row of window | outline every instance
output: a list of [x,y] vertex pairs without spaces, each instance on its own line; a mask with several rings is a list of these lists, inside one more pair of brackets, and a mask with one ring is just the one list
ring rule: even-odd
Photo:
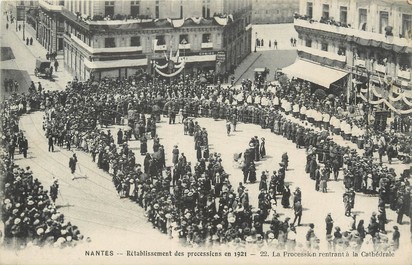
[[[130,46],[134,47],[138,47],[141,46],[141,40],[140,36],[133,36],[135,37],[131,37],[130,44]],[[112,48],[116,47],[115,41],[115,37],[108,37],[110,38],[105,38],[105,48]],[[179,36],[179,44],[188,44],[189,42],[189,38],[188,34],[183,34]],[[158,35],[157,37],[156,35],[157,44],[158,46],[162,45],[166,45],[166,40],[164,35]],[[209,33],[204,33],[206,34],[202,34],[202,43],[210,43],[211,41],[211,34]]]
[[[130,4],[130,15],[133,17],[137,17],[141,14],[140,5],[140,1],[131,1]],[[110,16],[110,17],[114,17],[115,13],[114,6],[114,1],[105,1],[105,14],[104,12],[105,17]],[[205,18],[211,18],[210,0],[203,0],[202,4],[202,16]],[[159,18],[160,16],[160,5],[159,0],[156,0],[155,5],[155,18]],[[181,5],[180,8],[180,17],[183,18],[183,5]]]
[[[342,46],[340,46],[339,45],[337,54],[340,55],[346,55],[346,48]],[[324,51],[328,51],[329,47],[328,43],[326,42],[322,42],[321,45],[321,50]],[[306,39],[305,42],[305,46],[308,47],[312,47],[312,40],[310,39]]]
[[[400,33],[402,36],[400,37],[409,37],[412,33],[412,15],[408,14],[402,14],[402,29]],[[366,31],[367,30],[374,31],[375,29],[371,27],[368,28],[367,22],[368,14],[368,10],[364,8],[358,8],[358,29]],[[387,29],[388,26],[394,26],[389,24],[389,13],[386,11],[379,11],[379,29],[376,31],[380,33],[391,34]],[[339,6],[339,21],[341,24],[348,25],[348,10],[347,6]],[[330,13],[329,8],[330,8],[329,4],[322,4],[322,15],[321,22],[330,20]],[[313,2],[307,2],[306,11],[306,15],[311,18],[313,17]]]

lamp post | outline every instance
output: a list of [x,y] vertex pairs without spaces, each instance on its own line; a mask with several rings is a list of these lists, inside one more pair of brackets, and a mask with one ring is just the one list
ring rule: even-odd
[[255,47],[254,51],[256,54],[257,50],[257,37],[258,33],[256,31],[255,33]]
[[23,20],[23,41],[25,41],[25,20]]

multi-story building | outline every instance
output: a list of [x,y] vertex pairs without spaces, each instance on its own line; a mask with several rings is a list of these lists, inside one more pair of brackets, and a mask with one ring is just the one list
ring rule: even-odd
[[348,99],[354,96],[353,83],[362,76],[368,75],[371,80],[387,88],[389,83],[398,88],[397,94],[405,90],[411,89],[412,40],[412,6],[405,1],[399,0],[300,0],[300,14],[295,17],[295,28],[299,34],[298,47],[299,61],[283,70],[287,73],[327,88],[347,88]]
[[37,29],[37,17],[38,13],[37,11],[38,5],[38,1],[18,1],[6,0],[1,2],[3,9],[13,16],[17,21],[16,26],[19,24],[23,26],[23,31],[28,29],[31,33],[35,33]]
[[50,52],[56,52],[62,55],[63,51],[63,46],[64,24],[64,17],[60,14],[64,6],[64,0],[39,0],[39,20],[37,34],[37,38],[40,43]]
[[253,0],[252,5],[252,24],[272,24],[289,23],[293,23],[293,15],[299,11],[299,0]]
[[[40,6],[59,13],[64,24],[63,51],[64,49],[65,67],[82,80],[87,79],[92,76],[97,79],[107,76],[118,76],[123,77],[132,75],[140,68],[151,72],[154,61],[162,65],[166,57],[179,55],[185,62],[185,70],[213,70],[221,73],[232,70],[237,65],[250,53],[251,31],[251,5],[250,0],[170,0],[106,1],[80,0],[65,1],[63,6],[60,1],[50,1],[40,0]],[[52,43],[53,48],[57,46],[57,52],[61,43],[58,36]],[[61,23],[56,23],[59,28],[63,27]]]

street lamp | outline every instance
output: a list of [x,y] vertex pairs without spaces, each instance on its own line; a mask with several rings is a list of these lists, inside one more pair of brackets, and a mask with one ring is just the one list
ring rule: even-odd
[[25,41],[25,20],[23,20],[23,41]]
[[257,50],[257,34],[259,33],[255,32],[255,47],[254,51],[256,54]]

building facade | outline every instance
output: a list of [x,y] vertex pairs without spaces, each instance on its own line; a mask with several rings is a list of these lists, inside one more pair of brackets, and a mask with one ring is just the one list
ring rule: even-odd
[[249,0],[202,0],[196,1],[180,0],[103,1],[81,0],[65,1],[39,0],[42,11],[47,19],[42,24],[44,28],[41,33],[44,45],[54,51],[64,51],[65,67],[80,79],[85,80],[91,77],[98,79],[108,76],[125,77],[132,75],[140,69],[151,72],[154,62],[160,64],[164,62],[165,57],[178,56],[185,61],[186,70],[211,70],[221,73],[232,71],[251,51],[251,4]]
[[37,32],[37,39],[50,53],[55,52],[59,54],[63,54],[63,46],[64,24],[64,18],[61,14],[62,9],[63,11],[65,0],[39,0],[39,20]]
[[[394,0],[375,0],[371,1],[361,0],[315,0],[311,1],[300,0],[300,14],[295,17],[295,28],[299,35],[298,47],[299,60],[285,71],[299,77],[298,68],[305,68],[309,75],[302,78],[317,83],[324,82],[320,85],[327,88],[333,87],[340,80],[339,86],[346,86],[348,99],[354,96],[353,84],[367,75],[373,81],[384,86],[391,84],[397,89],[397,94],[411,89],[412,39],[412,8],[406,1]],[[317,74],[314,69],[320,69]]]
[[272,24],[289,23],[293,23],[293,17],[295,13],[299,12],[299,0],[253,0],[252,5],[252,24]]

